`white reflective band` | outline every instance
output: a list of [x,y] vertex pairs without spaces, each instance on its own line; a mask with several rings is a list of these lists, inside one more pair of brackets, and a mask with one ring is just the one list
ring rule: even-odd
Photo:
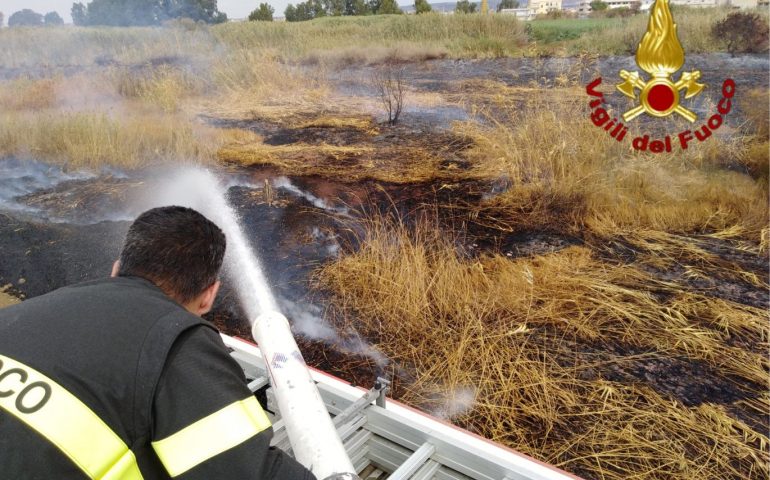
[[28,366],[0,354],[0,407],[16,417],[55,445],[91,479],[106,480],[142,480],[134,454],[116,433],[111,430],[93,411],[68,391],[43,374]]
[[240,444],[271,426],[270,422],[255,397],[251,396],[243,400],[235,402],[201,419],[168,437],[152,443],[152,446],[171,477],[176,477],[211,458]]

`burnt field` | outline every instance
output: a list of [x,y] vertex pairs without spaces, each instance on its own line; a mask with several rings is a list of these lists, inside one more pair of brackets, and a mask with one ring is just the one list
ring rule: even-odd
[[[768,295],[768,58],[710,53],[688,56],[686,69],[701,69],[707,89],[687,105],[703,120],[715,111],[724,78],[736,79],[734,108],[709,140],[665,156],[635,151],[592,124],[585,85],[602,75],[602,91],[612,99],[618,70],[634,68],[632,56],[603,56],[375,61],[297,61],[253,56],[246,62],[205,63],[195,55],[60,68],[55,75],[39,69],[7,68],[0,92],[4,110],[0,131],[0,297],[22,300],[75,282],[107,276],[131,220],[170,187],[175,172],[193,165],[210,169],[221,181],[309,363],[358,385],[370,386],[378,374],[392,377],[395,398],[587,479],[748,479],[768,476]],[[228,278],[210,320],[227,333],[248,338],[249,325]],[[392,126],[380,95],[383,75],[396,79],[404,92],[403,112]],[[632,134],[678,132],[690,124],[672,118],[629,123]],[[613,112],[628,108],[618,100]]]

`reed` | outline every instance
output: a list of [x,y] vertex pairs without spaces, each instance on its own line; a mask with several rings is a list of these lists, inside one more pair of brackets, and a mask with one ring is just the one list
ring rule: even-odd
[[[399,15],[355,17],[330,17],[317,19],[309,22],[287,23],[252,22],[225,25],[212,30],[215,36],[229,46],[240,49],[274,49],[284,56],[290,58],[317,58],[327,52],[327,57],[334,56],[341,60],[352,57],[371,63],[385,58],[406,60],[445,55],[478,57],[515,55],[526,44],[526,35],[524,25],[515,19],[507,16],[458,15],[454,16],[431,14],[415,16]],[[353,55],[352,50],[358,50],[359,54]],[[364,53],[375,47],[371,54]]]
[[96,112],[24,114],[5,113],[0,115],[0,156],[11,156],[49,161],[79,168],[100,168],[105,165],[131,169],[151,164],[176,161],[191,162],[208,162],[212,158],[221,134],[213,129],[191,123],[187,120],[179,117],[153,114],[135,115],[127,119],[116,120],[104,113]]
[[480,205],[476,214],[482,222],[505,231],[553,230],[571,234],[590,230],[599,235],[610,236],[619,231],[638,228],[675,233],[708,233],[739,227],[745,237],[757,242],[768,221],[766,166],[770,161],[760,115],[753,117],[760,130],[733,135],[720,135],[676,155],[663,158],[652,154],[635,152],[594,126],[587,117],[584,92],[573,88],[550,88],[547,95],[528,96],[529,88],[501,88],[496,94],[467,97],[466,102],[487,104],[483,125],[476,122],[460,123],[456,128],[473,139],[474,146],[467,152],[477,175],[505,179],[512,183],[512,188]]
[[[610,372],[643,360],[672,358],[706,362],[721,374],[753,384],[746,396],[757,399],[759,412],[766,412],[767,395],[764,389],[768,364],[764,354],[769,336],[764,311],[694,294],[684,287],[661,283],[635,265],[619,266],[599,258],[590,248],[580,246],[533,258],[512,259],[492,254],[470,259],[457,250],[457,242],[428,221],[409,226],[394,216],[373,215],[368,221],[359,248],[318,271],[317,286],[332,293],[339,328],[359,331],[395,362],[396,392],[406,402],[444,416],[473,431],[588,478],[622,479],[635,478],[743,478],[767,475],[768,438],[733,416],[724,405],[708,402],[690,407],[642,384],[609,380]],[[739,348],[727,346],[729,338],[740,338],[753,347]],[[666,302],[650,292],[662,289],[671,297]]]

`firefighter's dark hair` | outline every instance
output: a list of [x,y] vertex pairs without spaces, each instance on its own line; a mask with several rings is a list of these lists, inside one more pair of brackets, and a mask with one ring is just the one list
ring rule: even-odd
[[216,281],[222,264],[226,246],[225,236],[219,227],[195,210],[177,206],[170,206],[151,209],[141,214],[129,228],[121,254],[118,276],[138,276],[151,281],[167,294],[182,304],[193,299]]

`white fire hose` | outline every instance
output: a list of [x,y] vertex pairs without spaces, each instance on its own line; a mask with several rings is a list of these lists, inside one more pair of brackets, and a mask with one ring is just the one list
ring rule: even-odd
[[274,311],[268,311],[258,316],[252,327],[252,334],[262,352],[271,383],[295,458],[315,475],[318,480],[359,480],[316,386],[309,372],[290,329],[289,323],[283,315]]

